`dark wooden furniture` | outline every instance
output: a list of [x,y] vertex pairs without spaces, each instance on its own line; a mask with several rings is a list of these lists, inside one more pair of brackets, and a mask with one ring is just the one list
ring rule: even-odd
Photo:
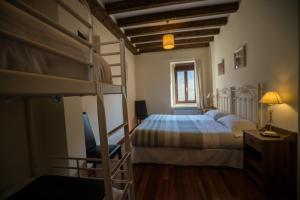
[[244,131],[244,173],[253,180],[260,186],[267,196],[275,198],[295,199],[296,193],[296,163],[297,157],[296,153],[297,145],[296,133],[285,131],[281,129],[275,128],[281,138],[274,138],[261,136],[259,131]]
[[135,109],[137,121],[137,125],[141,123],[142,121],[148,117],[147,107],[146,104],[145,100],[138,100],[140,101],[135,101]]

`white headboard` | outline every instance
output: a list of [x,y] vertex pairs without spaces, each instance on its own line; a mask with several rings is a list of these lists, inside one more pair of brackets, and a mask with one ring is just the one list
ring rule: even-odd
[[229,87],[231,88],[227,88],[217,89],[216,94],[216,101],[217,105],[216,107],[221,111],[222,111],[226,113],[233,113],[233,104],[234,92],[234,87]]
[[231,87],[227,88],[217,89],[216,94],[216,98],[217,108],[222,111],[225,112],[238,115],[246,119],[253,121],[259,129],[261,126],[262,112],[261,105],[259,102],[261,95],[261,84],[254,85],[256,86],[250,85],[246,85],[235,87]]

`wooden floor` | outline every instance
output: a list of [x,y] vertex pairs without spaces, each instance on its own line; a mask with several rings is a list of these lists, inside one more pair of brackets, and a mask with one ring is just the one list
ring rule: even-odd
[[143,164],[139,164],[134,166],[134,175],[136,198],[138,200],[265,200],[265,199],[260,189],[249,179],[244,176],[243,171],[229,168],[201,167],[185,167],[166,165]]

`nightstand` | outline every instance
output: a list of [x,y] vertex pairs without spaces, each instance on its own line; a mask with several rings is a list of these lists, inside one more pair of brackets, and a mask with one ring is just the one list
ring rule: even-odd
[[259,131],[244,131],[244,173],[259,185],[268,197],[281,197],[291,199],[295,198],[296,194],[296,178],[297,170],[296,166],[297,156],[297,133],[289,132],[276,128],[281,138],[274,138],[261,136]]

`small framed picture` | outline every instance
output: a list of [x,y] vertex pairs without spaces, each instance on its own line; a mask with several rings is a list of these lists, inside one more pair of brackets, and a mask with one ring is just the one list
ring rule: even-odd
[[246,67],[246,45],[244,45],[238,49],[234,52],[234,68],[237,69],[241,68],[242,67]]
[[218,64],[218,75],[223,75],[225,72],[224,59],[222,59],[222,62]]

